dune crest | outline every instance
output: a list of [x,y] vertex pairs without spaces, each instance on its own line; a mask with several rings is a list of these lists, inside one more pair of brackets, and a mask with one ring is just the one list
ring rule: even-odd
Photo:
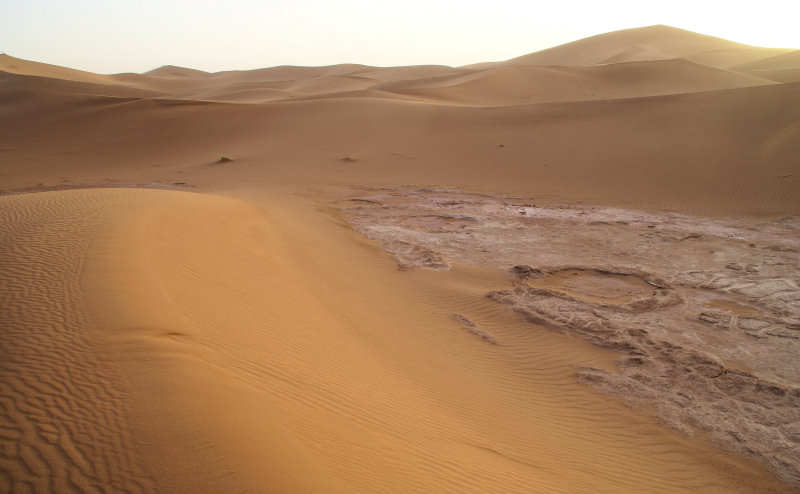
[[721,68],[725,68],[788,52],[792,50],[754,47],[665,25],[656,25],[607,33],[587,38],[512,59],[508,63],[532,65],[593,65],[614,62],[637,61],[649,61],[663,59],[681,58],[702,60],[709,65]]
[[97,330],[89,324],[81,282],[81,274],[92,239],[102,227],[105,214],[100,206],[102,198],[88,196],[79,190],[45,194],[30,194],[0,198],[0,234],[3,238],[0,253],[0,328],[0,388],[2,392],[2,410],[1,414],[3,455],[0,461],[0,488],[7,492],[66,492],[99,490],[110,484],[122,492],[152,492],[153,480],[143,469],[141,458],[135,454],[133,437],[123,401],[125,386],[117,379],[115,363],[107,361],[97,340]]
[[[457,68],[441,66],[375,67],[354,64],[344,64],[322,67],[282,66],[262,69],[225,71],[213,73],[182,67],[166,65],[142,74],[101,75],[18,59],[5,55],[0,58],[0,70],[12,74],[52,78],[57,80],[120,86],[147,91],[153,97],[256,103],[312,98],[345,97],[395,98],[401,96],[426,102],[488,106],[502,106],[545,102],[670,94],[762,85],[779,82],[797,82],[798,61],[791,50],[754,47],[666,26],[650,26],[599,35],[501,62],[486,63]],[[633,65],[638,73],[628,73],[629,69],[622,66],[612,82],[607,77],[615,70],[587,70],[615,64]],[[672,60],[693,63],[675,64],[665,72],[657,63]],[[610,81],[613,92],[597,91],[597,86],[607,86]],[[577,83],[580,89],[563,90]],[[458,91],[454,87],[468,85]],[[561,77],[552,77],[560,71]]]

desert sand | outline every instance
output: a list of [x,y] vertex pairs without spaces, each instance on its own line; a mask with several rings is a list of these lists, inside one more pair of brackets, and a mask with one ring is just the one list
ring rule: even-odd
[[212,73],[168,65],[143,74],[96,74],[0,55],[0,492],[798,492],[800,477],[800,51],[752,47],[661,25],[600,35],[513,59],[461,67],[290,66]]

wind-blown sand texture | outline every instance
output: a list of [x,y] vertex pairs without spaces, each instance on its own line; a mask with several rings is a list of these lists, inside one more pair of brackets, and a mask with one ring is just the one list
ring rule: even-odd
[[798,414],[800,267],[800,86],[796,51],[756,48],[662,26],[605,34],[511,60],[464,67],[290,67],[209,73],[169,65],[144,74],[100,75],[0,55],[0,492],[794,492],[800,487]]
[[[618,370],[579,368],[578,377],[608,393],[622,395],[629,404],[643,408],[652,406],[660,420],[692,436],[698,428],[710,432],[712,439],[730,449],[758,456],[794,484],[800,483],[800,444],[796,439],[800,433],[800,369],[796,366],[800,348],[800,289],[794,268],[800,251],[800,218],[769,221],[711,221],[675,214],[631,212],[612,208],[532,205],[530,200],[480,196],[439,189],[380,190],[346,201],[348,216],[358,230],[381,243],[403,268],[449,269],[446,259],[501,268],[514,263],[509,289],[489,292],[488,298],[510,306],[529,321],[584,338],[601,347],[619,350]],[[456,315],[473,331],[477,331],[464,316]]]

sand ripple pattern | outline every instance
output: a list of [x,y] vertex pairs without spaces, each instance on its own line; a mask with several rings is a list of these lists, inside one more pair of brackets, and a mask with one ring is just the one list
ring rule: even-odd
[[104,194],[87,195],[78,190],[0,197],[0,492],[60,492],[152,492],[153,483],[136,463],[121,401],[122,393],[114,384],[113,374],[98,357],[98,344],[92,341],[84,317],[80,277],[85,254],[101,220],[96,202],[104,199]]
[[512,289],[492,290],[487,296],[514,309],[530,322],[572,335],[579,335],[595,345],[621,352],[614,371],[590,367],[578,368],[579,379],[605,393],[623,397],[624,402],[639,409],[651,408],[660,421],[690,436],[703,429],[716,445],[758,458],[792,487],[800,487],[800,318],[800,290],[797,269],[800,246],[800,217],[790,216],[775,220],[707,218],[600,207],[539,203],[533,198],[491,196],[444,189],[402,187],[394,189],[373,189],[342,202],[352,225],[391,252],[401,270],[420,268],[446,270],[454,262],[512,268]]

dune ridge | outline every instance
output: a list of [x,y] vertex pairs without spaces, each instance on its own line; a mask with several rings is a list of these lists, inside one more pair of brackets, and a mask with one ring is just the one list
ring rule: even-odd
[[[119,86],[157,93],[162,97],[255,103],[264,103],[312,97],[349,97],[360,95],[371,97],[416,96],[420,101],[486,106],[498,106],[553,101],[588,99],[590,85],[609,85],[621,95],[668,94],[796,81],[797,60],[790,49],[774,49],[754,47],[666,26],[650,26],[599,35],[509,60],[455,68],[442,66],[373,67],[356,64],[343,64],[324,67],[284,66],[251,70],[225,71],[213,73],[182,67],[167,65],[142,74],[123,74],[101,75],[18,59],[4,54],[0,60],[0,70],[12,74],[45,77],[58,80]],[[608,81],[609,70],[587,70],[623,64],[640,67],[638,74],[622,73]],[[579,75],[584,92],[563,92],[562,85],[569,82],[570,74]],[[483,81],[470,97],[458,96],[465,91],[453,88],[475,80]],[[663,73],[656,62],[684,61]],[[644,87],[637,89],[617,84],[635,80]],[[510,93],[533,92],[537,97],[508,97]],[[604,99],[616,96],[595,91],[593,98]],[[567,79],[547,77],[551,72],[561,72]],[[441,88],[434,91],[419,92],[419,88]],[[767,71],[765,64],[779,64]]]
[[3,455],[0,461],[0,486],[8,492],[88,492],[112,484],[121,492],[150,492],[154,482],[142,469],[141,461],[133,451],[133,441],[122,401],[123,391],[114,377],[114,368],[97,355],[97,343],[88,323],[80,276],[90,241],[105,216],[95,200],[78,190],[45,196],[25,195],[0,198],[0,234],[3,238],[0,255],[0,306],[0,367],[2,395],[2,432]]
[[778,49],[754,47],[665,25],[656,25],[601,34],[512,59],[511,63],[535,65],[590,65],[628,61],[646,61],[676,58],[685,58],[721,68],[750,62],[790,51],[790,49]]

